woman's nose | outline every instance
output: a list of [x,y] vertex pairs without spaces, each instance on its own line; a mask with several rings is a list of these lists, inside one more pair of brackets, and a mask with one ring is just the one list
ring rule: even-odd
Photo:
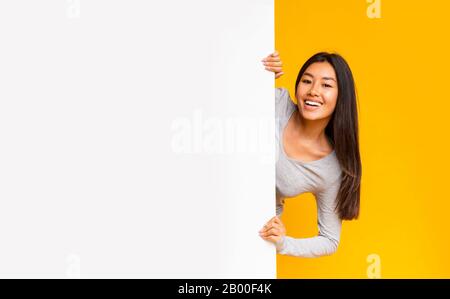
[[312,96],[317,96],[318,94],[318,92],[314,89],[316,88],[312,88],[309,92],[309,95]]

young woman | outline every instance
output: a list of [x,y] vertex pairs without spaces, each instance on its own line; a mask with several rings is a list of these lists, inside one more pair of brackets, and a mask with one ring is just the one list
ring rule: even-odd
[[[314,55],[305,62],[298,74],[295,86],[296,105],[291,99],[288,90],[281,88],[276,88],[276,143],[278,150],[276,165],[276,216],[269,220],[260,231],[260,237],[274,243],[279,254],[303,257],[316,257],[333,254],[337,250],[340,238],[342,220],[358,219],[360,206],[360,186],[362,169],[361,165],[358,140],[358,122],[355,87],[351,71],[345,60],[339,54],[322,52]],[[314,193],[317,204],[318,226],[319,234],[310,238],[293,238],[286,235],[286,230],[279,217],[283,210],[285,197],[293,197],[306,192]],[[281,59],[276,51],[262,60],[267,70],[274,72],[276,79],[283,75]]]

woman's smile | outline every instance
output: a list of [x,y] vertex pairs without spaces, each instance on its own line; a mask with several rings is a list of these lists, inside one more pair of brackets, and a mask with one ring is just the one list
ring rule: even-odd
[[322,101],[310,99],[305,99],[303,102],[303,106],[304,110],[309,111],[314,111],[318,110],[324,105]]

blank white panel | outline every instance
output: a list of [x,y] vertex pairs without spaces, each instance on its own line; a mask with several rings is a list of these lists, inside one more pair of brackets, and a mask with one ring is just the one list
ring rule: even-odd
[[0,277],[160,278],[276,278],[276,247],[258,237],[258,229],[275,214],[274,75],[264,70],[260,60],[273,50],[273,1],[252,0],[238,1],[201,0],[187,1],[102,0],[42,1],[19,0],[0,2],[0,203]]

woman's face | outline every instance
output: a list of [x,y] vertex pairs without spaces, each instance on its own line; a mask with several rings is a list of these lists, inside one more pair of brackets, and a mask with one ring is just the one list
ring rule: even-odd
[[306,69],[299,82],[296,96],[298,104],[299,110],[303,118],[310,120],[316,120],[330,118],[335,108],[337,100],[338,93],[337,78],[333,67],[327,62],[315,62]]

